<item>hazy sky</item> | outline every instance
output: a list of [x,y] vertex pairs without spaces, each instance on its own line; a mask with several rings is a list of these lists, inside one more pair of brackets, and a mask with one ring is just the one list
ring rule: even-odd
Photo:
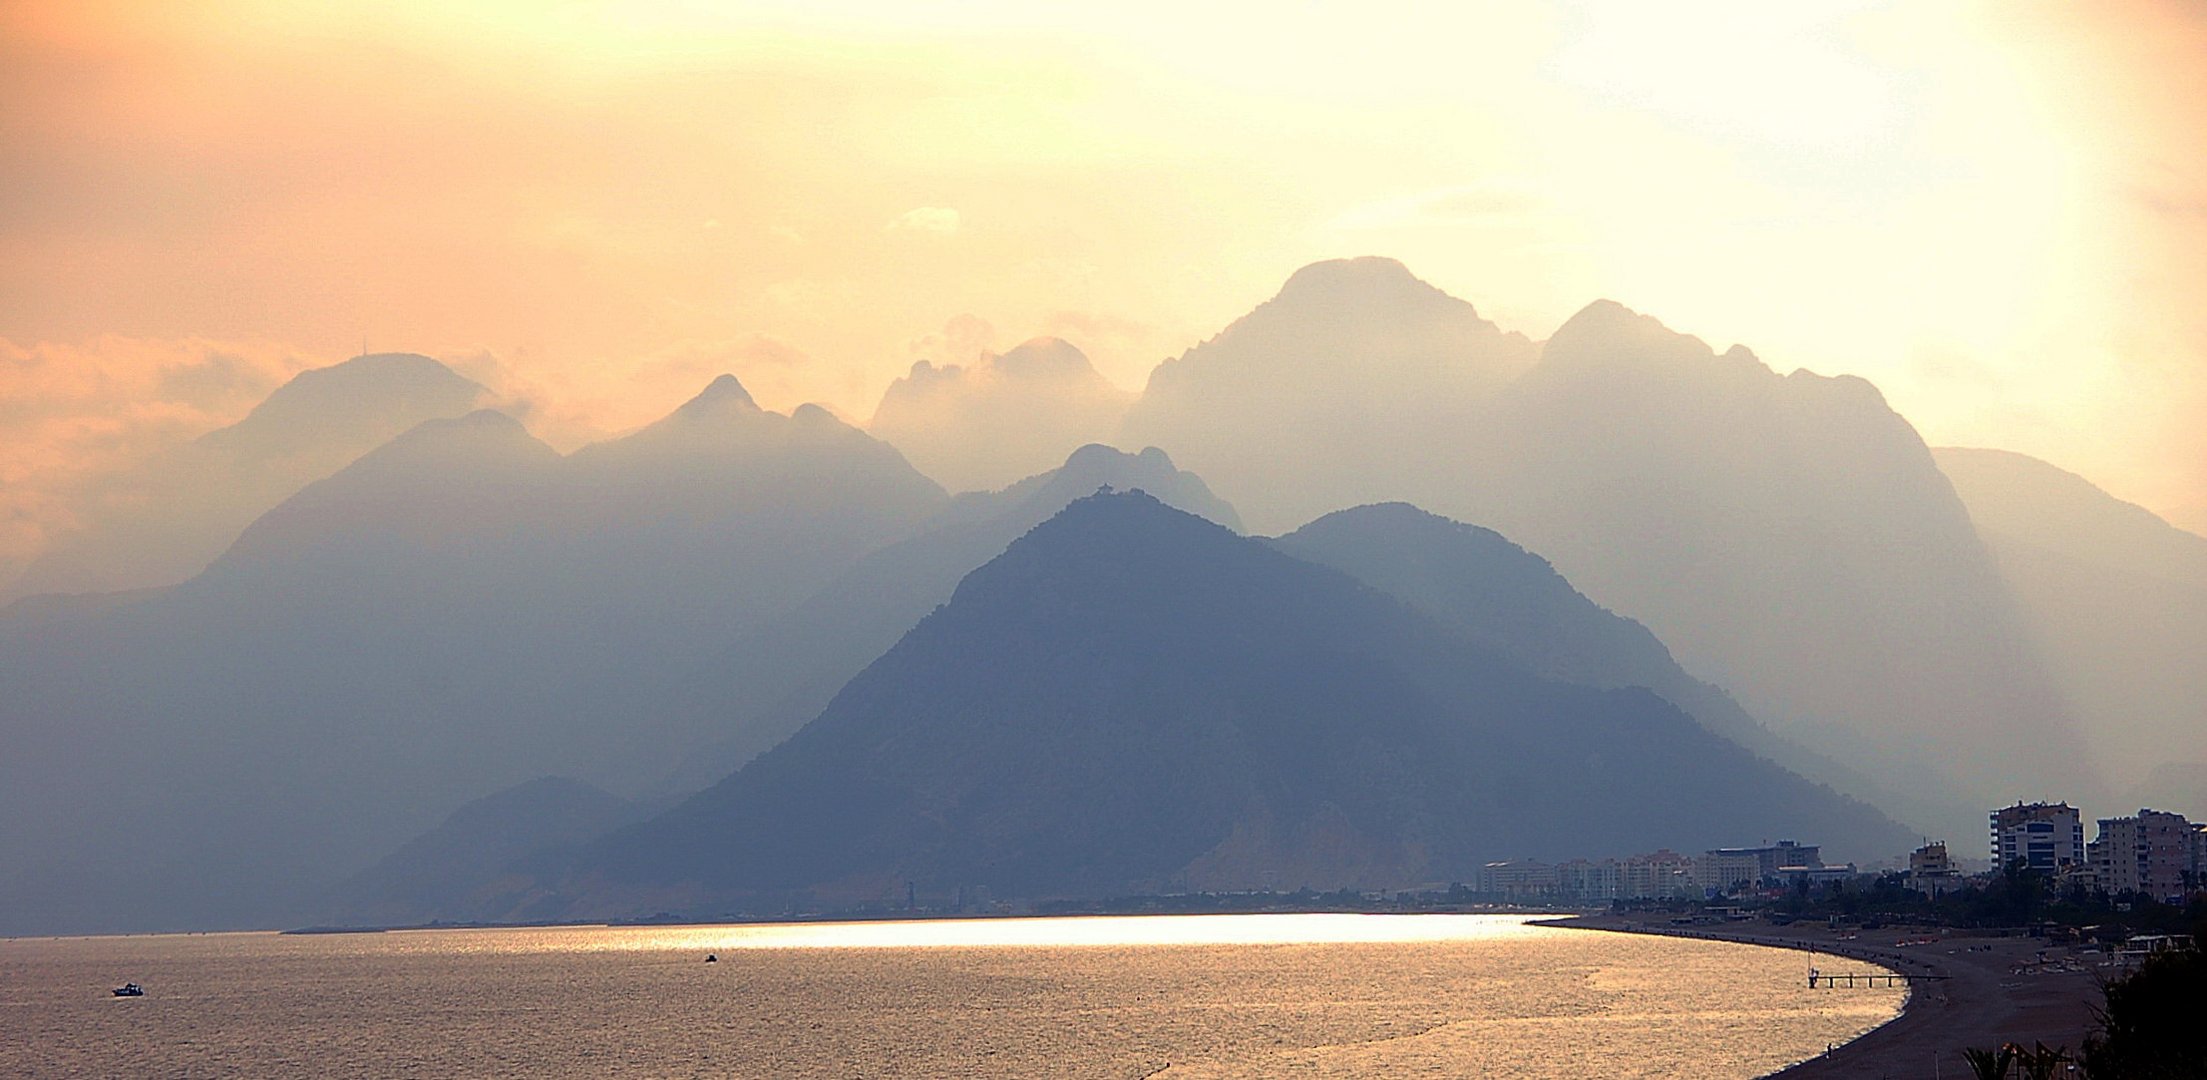
[[370,349],[428,351],[533,407],[531,425],[560,445],[653,418],[730,369],[770,408],[814,399],[863,421],[890,380],[918,358],[955,359],[974,335],[943,333],[954,316],[985,319],[1002,347],[1043,332],[1069,337],[1123,387],[1267,297],[1293,268],[1320,258],[1383,253],[1536,340],[1593,297],[1612,297],[1718,345],[1746,342],[1776,368],[1866,375],[1934,442],[2001,446],[2042,456],[2199,530],[2207,524],[2207,5],[2181,3],[1467,4],[906,3],[70,3],[0,5],[0,563],[68,515],[69,493],[168,440],[230,420],[289,371]]

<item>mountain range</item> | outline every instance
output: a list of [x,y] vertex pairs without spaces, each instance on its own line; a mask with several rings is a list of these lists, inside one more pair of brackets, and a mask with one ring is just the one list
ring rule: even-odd
[[[1502,330],[1388,259],[1308,266],[1256,311],[1159,369],[1139,399],[1114,396],[1072,345],[1042,338],[968,367],[915,369],[862,432],[815,406],[769,413],[727,375],[654,425],[562,456],[484,402],[486,391],[425,357],[387,353],[304,374],[164,476],[144,537],[176,529],[176,551],[134,564],[122,524],[56,552],[39,580],[132,590],[26,597],[0,610],[0,859],[0,931],[23,932],[258,926],[328,918],[511,917],[866,895],[893,878],[1062,892],[1180,883],[1339,884],[1444,880],[1476,857],[1595,854],[1793,835],[1889,857],[1910,837],[1824,782],[1950,840],[1980,831],[1985,799],[2207,798],[2196,653],[2207,640],[2207,543],[2040,461],[1996,452],[1930,449],[1866,382],[1773,370],[1743,347],[1719,352],[1615,303],[1594,303],[1541,343]],[[1545,802],[1551,777],[1614,774],[1521,733],[1546,723],[1625,747],[1647,732],[1740,771],[1739,807],[1670,805],[1642,831]],[[741,844],[725,873],[683,870],[675,853],[808,802],[845,799],[806,836],[851,846],[810,863]],[[1179,757],[1220,771],[1217,793],[1131,773],[1118,782],[1183,810],[1165,822],[1051,763],[1063,753],[1145,771]],[[1043,799],[1043,779],[1132,814],[1117,833],[1064,807],[1020,809],[979,789]],[[1350,787],[1334,754],[1448,812],[1446,825]],[[911,833],[879,816],[955,807],[975,836]],[[903,765],[862,742],[923,719],[928,748]],[[983,754],[972,729],[1032,716],[1035,738]],[[628,863],[594,837],[625,821],[657,862]],[[1371,635],[1369,649],[1301,619],[1332,604]],[[954,497],[883,437],[891,432],[940,474],[987,479]],[[1166,658],[1130,631],[1145,619],[1187,655]],[[1469,718],[1498,755],[1480,758],[1446,717]],[[1095,856],[1088,869],[1035,854],[1062,842]],[[1108,728],[1159,740],[1115,748],[1087,742]],[[909,839],[928,859],[883,862],[883,847]],[[1206,586],[1266,580],[1274,600]],[[1139,454],[1089,442],[1102,429]]]
[[1728,743],[1647,689],[1605,690],[1545,680],[1356,580],[1133,492],[1083,497],[965,578],[948,604],[928,615],[793,737],[665,815],[618,831],[574,855],[524,901],[577,918],[639,913],[779,910],[789,903],[884,903],[911,888],[937,897],[969,885],[1016,897],[1091,896],[1165,888],[1392,887],[1465,878],[1496,852],[1556,857],[1718,841],[1767,832],[1825,836],[1850,851],[1904,842],[1908,834],[1865,805],[1843,799]]
[[[1395,499],[1494,529],[1541,555],[1592,600],[1653,630],[1694,678],[1721,686],[1779,735],[1886,791],[1913,792],[1910,818],[1943,835],[1975,834],[1980,803],[2027,790],[2095,800],[2110,788],[1982,538],[1922,439],[1866,381],[1799,371],[1781,376],[1742,346],[1722,352],[1609,300],[1592,303],[1537,345],[1501,330],[1388,259],[1354,259],[1308,266],[1241,322],[1158,369],[1126,425],[1209,482],[1259,529],[1289,527],[1328,511]],[[1979,752],[1988,738],[2011,747],[1998,757]]]
[[84,528],[62,537],[12,581],[0,582],[0,603],[36,594],[112,592],[177,584],[201,571],[259,516],[301,489],[426,420],[461,416],[489,400],[489,390],[424,355],[395,353],[363,355],[329,367],[304,371],[280,387],[241,420],[176,448],[149,471],[126,479],[90,512]]
[[0,622],[0,709],[16,752],[0,757],[0,814],[18,826],[0,837],[0,856],[26,872],[0,880],[0,908],[14,925],[92,929],[267,925],[301,894],[366,864],[469,799],[543,774],[578,776],[636,794],[649,790],[726,729],[718,717],[668,707],[666,695],[735,639],[781,614],[867,553],[944,508],[948,498],[891,449],[815,408],[765,413],[728,378],[650,428],[562,457],[493,411],[424,423],[274,507],[190,582],[105,603],[17,604]]

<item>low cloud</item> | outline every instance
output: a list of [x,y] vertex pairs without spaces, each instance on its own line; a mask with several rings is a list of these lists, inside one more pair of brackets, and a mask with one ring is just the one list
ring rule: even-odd
[[939,366],[954,365],[971,366],[991,356],[997,350],[997,334],[992,324],[972,313],[963,313],[948,320],[940,330],[908,339],[906,346],[908,357],[913,360],[924,360]]
[[197,436],[240,419],[267,394],[298,371],[323,362],[272,344],[150,340],[109,336],[80,345],[20,344],[0,338],[0,443],[8,452],[0,455],[0,584],[11,579],[60,537],[85,527],[109,510],[143,498],[139,482],[150,469]]

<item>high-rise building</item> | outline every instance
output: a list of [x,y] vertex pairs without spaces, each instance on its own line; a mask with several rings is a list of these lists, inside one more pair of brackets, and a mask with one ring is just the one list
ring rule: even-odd
[[1477,880],[1478,890],[1483,893],[1501,895],[1516,899],[1542,898],[1553,894],[1557,887],[1556,867],[1530,858],[1486,863],[1480,869]]
[[1615,859],[1589,860],[1581,858],[1560,863],[1555,868],[1558,895],[1565,899],[1581,901],[1608,901],[1620,898],[1622,885],[1621,868]]
[[1909,881],[1914,888],[1933,898],[1960,887],[1961,875],[1953,865],[1946,845],[1943,841],[1928,843],[1914,850],[1909,857]]
[[2018,803],[1991,813],[1991,853],[1996,870],[2021,860],[2032,869],[2051,874],[2066,867],[2082,866],[2086,860],[2084,828],[2079,810],[2064,803]]
[[2112,894],[2135,892],[2166,901],[2179,901],[2192,887],[2197,845],[2195,830],[2182,815],[2141,808],[2137,815],[2099,820],[2099,835],[2092,846],[2098,886]]
[[1752,887],[1762,882],[1762,862],[1757,849],[1712,849],[1694,860],[1695,884],[1702,889],[1729,892],[1740,886]]
[[1695,880],[1695,859],[1666,848],[1652,853],[1633,856],[1620,863],[1619,896],[1627,898],[1673,898],[1699,895],[1700,890]]
[[1706,888],[1727,889],[1742,882],[1751,885],[1775,883],[1781,879],[1783,870],[1823,869],[1819,846],[1799,844],[1791,840],[1780,840],[1776,844],[1750,848],[1724,848],[1711,850],[1695,861],[1697,883]]

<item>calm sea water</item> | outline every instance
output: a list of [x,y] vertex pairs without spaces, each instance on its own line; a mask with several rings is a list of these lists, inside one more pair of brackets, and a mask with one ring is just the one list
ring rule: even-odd
[[[333,936],[185,935],[0,941],[0,1076],[355,1076],[1162,1077],[1753,1077],[1863,1033],[1897,1014],[1904,992],[1808,990],[1803,954],[1757,947],[1532,926],[1519,916],[1253,915],[745,926],[434,931]],[[118,1000],[107,991],[127,980],[145,985],[147,997]]]

